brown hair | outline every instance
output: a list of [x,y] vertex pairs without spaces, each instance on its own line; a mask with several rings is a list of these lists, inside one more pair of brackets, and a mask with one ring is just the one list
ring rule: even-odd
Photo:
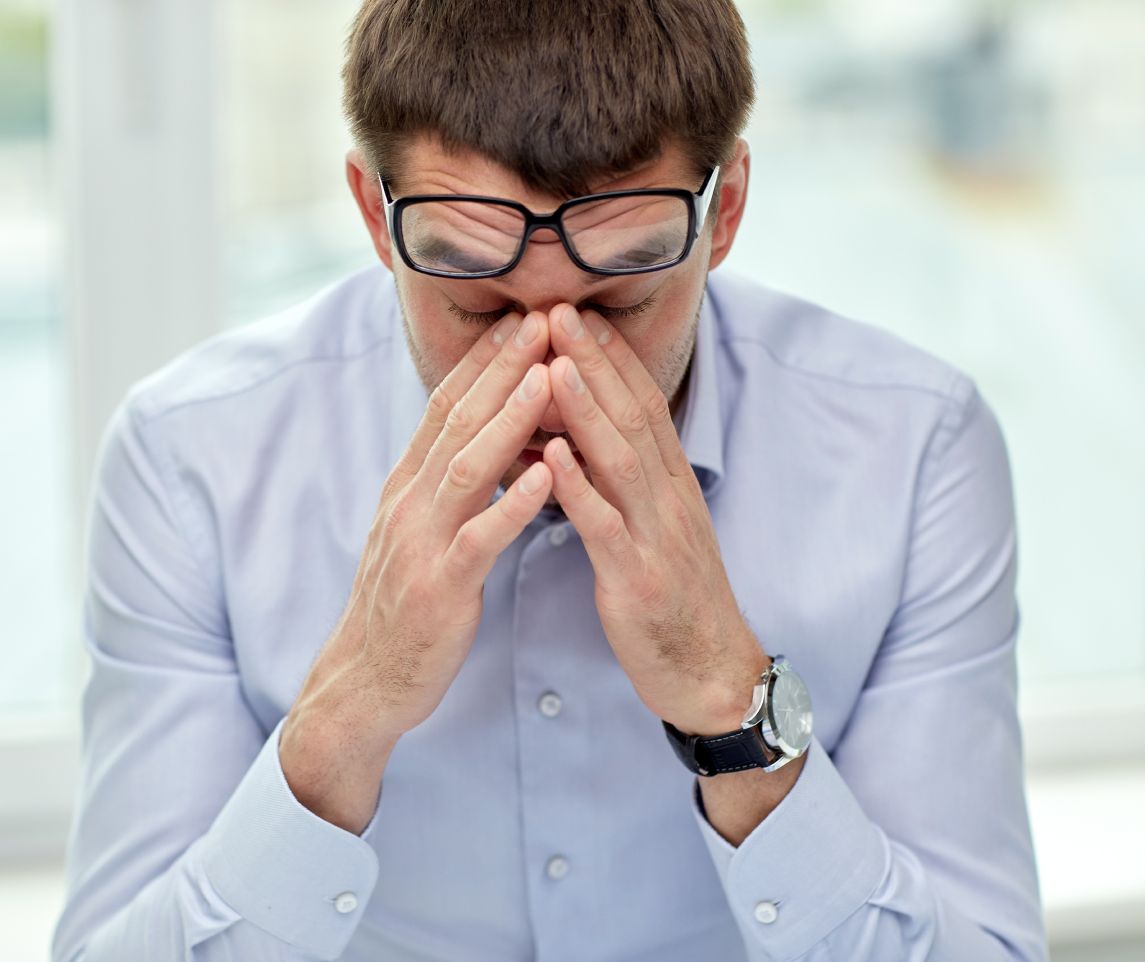
[[435,134],[446,149],[473,148],[516,173],[531,188],[565,198],[587,193],[594,181],[621,174],[657,158],[668,140],[678,142],[698,172],[728,161],[753,104],[754,84],[744,26],[732,0],[489,0],[364,0],[351,26],[346,45],[343,104],[355,142],[373,171],[399,182],[403,147],[415,133]]

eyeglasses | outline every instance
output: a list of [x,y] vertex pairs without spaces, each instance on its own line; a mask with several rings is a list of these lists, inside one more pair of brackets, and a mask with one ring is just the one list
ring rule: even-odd
[[573,262],[584,271],[606,275],[640,274],[672,267],[686,258],[701,230],[715,190],[717,167],[710,169],[696,193],[683,189],[643,189],[612,191],[567,200],[549,214],[537,214],[518,202],[500,198],[457,194],[415,195],[394,200],[387,182],[379,176],[387,226],[402,259],[413,271],[452,278],[488,278],[508,273],[520,262],[531,234],[539,228],[554,229]]

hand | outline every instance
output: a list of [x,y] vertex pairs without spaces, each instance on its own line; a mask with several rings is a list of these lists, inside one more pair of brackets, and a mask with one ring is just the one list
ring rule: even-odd
[[[728,580],[702,491],[672,423],[668,400],[623,338],[594,311],[580,315],[570,304],[557,305],[550,313],[550,335],[556,357],[550,364],[552,393],[568,430],[593,476],[592,486],[577,463],[565,468],[560,459],[569,449],[563,438],[552,439],[543,454],[553,474],[553,494],[582,538],[596,577],[595,600],[605,635],[643,702],[655,715],[689,734],[712,735],[738,729],[750,702],[753,686],[769,660],[744,620]],[[575,338],[563,326],[564,319],[584,321],[590,331]],[[587,387],[579,394],[565,379],[578,373]],[[602,346],[596,339],[607,331],[609,338]]]
[[[546,502],[552,481],[545,465],[534,465],[493,505],[488,504],[499,482],[536,430],[552,398],[545,364],[549,344],[547,316],[539,312],[525,317],[521,329],[534,328],[534,340],[522,346],[514,336],[497,345],[495,335],[511,333],[522,318],[510,315],[479,339],[431,395],[427,409],[408,448],[387,479],[343,614],[312,668],[284,726],[279,748],[284,773],[297,798],[317,814],[351,831],[360,831],[373,812],[384,765],[398,737],[431,716],[466,659],[481,619],[483,583],[501,552],[514,541]],[[536,395],[526,399],[518,392],[527,372],[535,378]],[[538,483],[534,490],[524,490],[530,478]]]

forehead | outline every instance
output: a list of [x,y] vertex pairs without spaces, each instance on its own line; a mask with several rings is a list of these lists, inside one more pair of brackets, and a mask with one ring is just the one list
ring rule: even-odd
[[[539,212],[551,211],[567,198],[539,192],[525,184],[515,172],[479,152],[465,148],[448,151],[435,139],[426,134],[411,139],[403,151],[401,194],[457,193],[499,197],[517,201]],[[590,193],[616,190],[668,187],[697,189],[698,183],[684,152],[675,144],[669,141],[655,160],[621,175],[603,178],[591,185]]]

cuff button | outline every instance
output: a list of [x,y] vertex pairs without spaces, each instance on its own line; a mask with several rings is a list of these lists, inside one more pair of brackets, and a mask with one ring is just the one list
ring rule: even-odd
[[336,897],[334,901],[334,906],[337,912],[341,914],[347,914],[352,912],[358,907],[358,900],[356,896],[353,892],[343,892]]
[[770,924],[776,921],[778,916],[778,911],[774,902],[768,901],[761,901],[755,906],[753,914],[756,920],[761,923]]

